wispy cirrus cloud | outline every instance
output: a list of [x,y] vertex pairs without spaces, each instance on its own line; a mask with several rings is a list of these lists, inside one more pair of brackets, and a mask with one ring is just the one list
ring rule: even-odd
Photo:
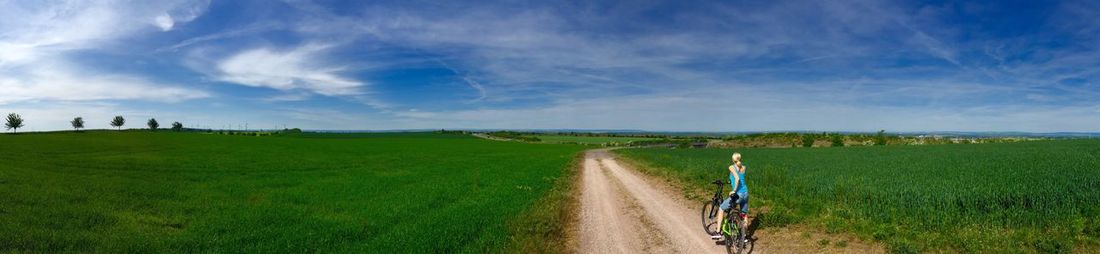
[[321,61],[328,46],[322,45],[306,45],[283,51],[266,48],[248,49],[221,60],[216,64],[217,78],[224,81],[247,86],[264,87],[285,91],[307,91],[328,96],[339,96],[362,95],[363,82],[346,78],[339,75],[346,68]]
[[[136,3],[131,5],[103,2],[56,2],[42,1],[20,2],[7,3],[0,13],[0,54],[0,104],[38,100],[69,101],[118,100],[144,100],[173,102],[211,96],[207,92],[175,85],[163,84],[142,74],[109,72],[76,60],[74,54],[110,46],[117,41],[142,32],[152,32],[155,23],[165,30],[164,24],[190,21],[199,15],[206,6],[205,2],[181,1],[155,1]],[[177,15],[165,19],[164,15]]]
[[[301,105],[306,111],[273,112],[264,117],[297,119],[304,126],[335,129],[468,127],[473,128],[600,128],[700,130],[763,130],[786,129],[845,130],[1088,130],[1100,98],[1100,7],[1086,0],[1031,3],[934,3],[903,1],[783,1],[755,2],[673,1],[619,2],[537,2],[485,1],[456,3],[408,1],[293,1],[231,1],[214,3],[174,1],[118,4],[80,3],[0,11],[2,27],[15,32],[0,34],[0,76],[9,92],[0,101],[142,99],[155,100],[206,98],[239,108]],[[95,60],[142,54],[124,52],[131,47],[153,51],[156,57],[132,57],[114,61]],[[342,116],[340,121],[321,121],[301,116],[309,111]],[[141,68],[144,63],[166,68]],[[87,80],[84,91],[75,83]],[[130,92],[110,93],[111,87]]]
[[165,102],[178,102],[192,99],[205,98],[212,95],[204,91],[171,86],[151,81],[139,76],[91,73],[74,69],[66,63],[45,61],[34,61],[43,65],[32,68],[27,68],[18,75],[6,76],[0,75],[0,86],[4,92],[0,94],[0,105],[17,102],[45,100],[56,101],[89,101],[112,100],[139,100]]
[[[707,115],[690,112],[733,113],[739,104],[726,101],[745,100],[754,102],[752,115],[769,116],[757,129],[874,129],[873,125],[903,129],[973,129],[978,128],[1051,131],[1060,128],[1088,131],[1085,123],[1098,119],[1090,110],[1096,102],[1087,95],[1097,93],[1092,81],[1074,85],[1061,84],[1065,80],[1095,80],[1097,58],[1079,48],[1045,48],[1040,34],[1013,47],[999,47],[994,55],[988,54],[989,45],[1004,45],[1006,38],[988,34],[974,37],[947,21],[962,13],[982,12],[990,6],[926,5],[902,2],[859,1],[853,2],[779,2],[763,4],[727,4],[717,3],[633,5],[627,8],[612,4],[529,4],[520,8],[507,4],[486,4],[473,7],[442,4],[423,9],[399,5],[366,7],[353,25],[327,27],[309,24],[312,30],[357,31],[378,41],[411,47],[452,59],[446,69],[461,69],[488,81],[477,90],[493,95],[488,101],[533,99],[549,101],[531,106],[507,106],[491,108],[396,112],[397,116],[427,121],[442,118],[449,120],[435,123],[493,123],[498,127],[568,126],[560,123],[609,122],[599,128],[627,128],[652,124],[651,128],[693,129],[667,121],[653,124],[644,119],[678,119],[681,114],[707,119]],[[649,108],[646,102],[661,102],[682,91],[701,91],[683,103]],[[694,129],[739,129],[720,117]],[[1076,35],[1095,26],[1076,21],[1065,21],[1078,27],[1051,29]],[[612,101],[650,110],[640,114],[625,107],[610,107],[597,101]],[[722,91],[750,87],[755,93],[718,96]],[[990,124],[1020,121],[1030,116],[1032,124]],[[1045,51],[1045,57],[1033,58],[1035,49]],[[1071,12],[1097,14],[1080,7]],[[607,118],[590,118],[577,114],[600,115]],[[844,114],[822,113],[827,108]],[[907,112],[891,115],[875,112]],[[758,101],[746,96],[772,99]],[[723,110],[702,108],[715,105]]]
[[175,51],[197,44],[207,42],[233,38],[257,33],[279,29],[281,27],[278,23],[264,21],[266,22],[255,23],[239,28],[232,28],[228,30],[199,36],[183,40],[170,46],[161,48],[157,50],[158,52],[171,51]]

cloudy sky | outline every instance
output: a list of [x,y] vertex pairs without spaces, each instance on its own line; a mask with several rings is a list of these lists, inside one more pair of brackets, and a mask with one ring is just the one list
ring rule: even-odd
[[25,130],[68,129],[71,118],[83,115],[89,128],[107,128],[110,117],[123,114],[134,128],[153,116],[164,123],[179,121],[190,127],[235,128],[248,123],[250,128],[299,127],[313,129],[507,128],[637,129],[675,131],[766,131],[773,130],[860,131],[1100,131],[1100,4],[1094,1],[1067,2],[1045,1],[904,2],[884,1],[501,1],[305,1],[22,1],[0,0],[0,113],[20,113],[26,120]]

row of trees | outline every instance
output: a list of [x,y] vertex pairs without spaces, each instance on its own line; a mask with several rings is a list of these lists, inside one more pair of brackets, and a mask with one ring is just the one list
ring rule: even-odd
[[[20,128],[24,126],[24,119],[18,114],[12,113],[7,116],[5,125],[6,129],[15,132]],[[110,121],[110,125],[120,130],[126,121],[124,117],[120,116],[116,116]],[[75,117],[70,123],[75,130],[79,130],[84,129],[85,120],[81,117]],[[152,118],[147,121],[147,125],[150,130],[157,130],[160,126],[155,118]],[[182,123],[178,122],[173,122],[171,128],[174,131],[182,131],[183,127]]]

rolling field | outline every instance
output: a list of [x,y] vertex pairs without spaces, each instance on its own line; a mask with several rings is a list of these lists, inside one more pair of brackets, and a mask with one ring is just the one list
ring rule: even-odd
[[[749,170],[747,178],[752,196],[753,216],[759,216],[763,227],[803,224],[833,232],[847,232],[886,243],[892,252],[905,253],[942,250],[964,252],[1093,252],[1100,244],[1100,140],[1066,140],[996,144],[770,149],[739,149]],[[622,149],[615,152],[637,163],[650,173],[670,178],[682,184],[688,196],[712,192],[710,182],[716,179],[726,179],[731,149]]]
[[365,253],[495,252],[527,249],[560,250],[563,217],[568,213],[568,188],[575,156],[582,147],[487,141],[464,135],[434,134],[312,134],[289,137],[256,137],[141,131],[0,135],[0,252],[156,252],[318,252]]

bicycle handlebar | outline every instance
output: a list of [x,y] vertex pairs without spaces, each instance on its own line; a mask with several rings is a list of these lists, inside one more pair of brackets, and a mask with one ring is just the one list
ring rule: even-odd
[[721,185],[725,184],[725,182],[721,180],[714,180],[716,181],[712,182],[712,184]]

